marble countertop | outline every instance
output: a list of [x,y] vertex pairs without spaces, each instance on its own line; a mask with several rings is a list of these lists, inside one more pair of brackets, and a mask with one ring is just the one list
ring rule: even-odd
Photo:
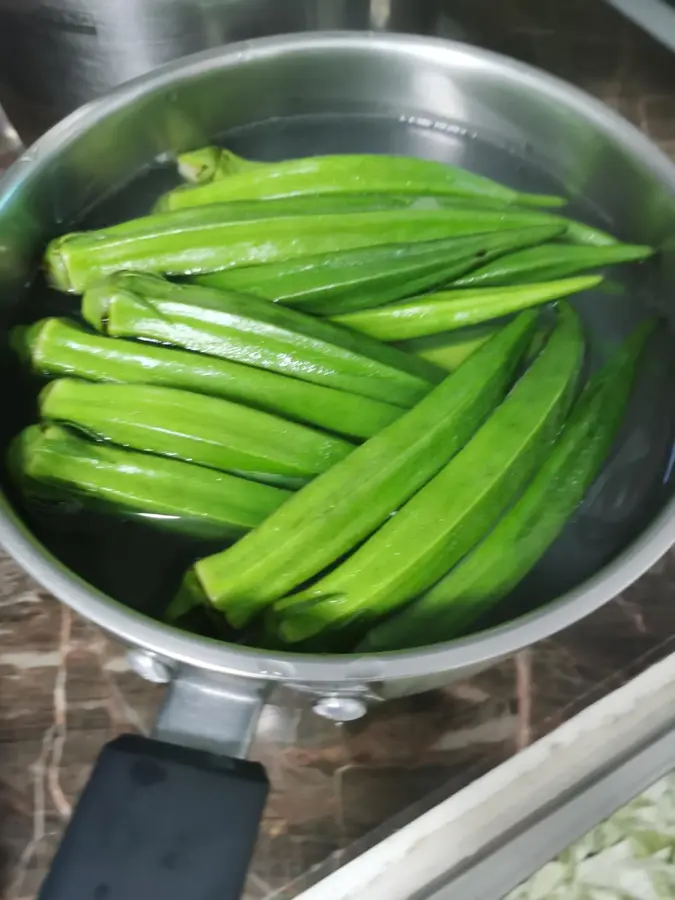
[[[509,757],[675,649],[675,616],[670,595],[675,578],[675,555],[670,554],[623,596],[579,624],[471,679],[431,693],[386,703],[352,726],[337,726],[312,715],[308,701],[280,688],[263,714],[252,754],[267,766],[272,790],[247,888],[246,900],[296,897],[307,886]],[[123,647],[50,597],[4,555],[0,560],[0,900],[33,900],[100,746],[116,735],[131,730],[147,732],[161,698],[161,689],[144,683],[128,669]],[[675,58],[599,0],[453,0],[451,17],[464,36],[542,67],[589,90],[637,124],[667,152],[675,157]]]

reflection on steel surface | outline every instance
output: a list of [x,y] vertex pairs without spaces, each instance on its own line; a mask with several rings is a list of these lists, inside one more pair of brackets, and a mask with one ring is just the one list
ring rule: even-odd
[[302,31],[348,29],[435,34],[441,0],[300,0],[114,0],[42,0],[38,4],[21,0],[0,0],[0,94],[12,119],[26,139],[33,139],[46,127],[69,112],[113,86],[163,64],[195,52],[261,36]]
[[653,35],[658,40],[675,50],[675,3],[671,0],[609,0],[615,7]]
[[2,107],[0,105],[0,172],[9,165],[14,158],[22,150],[22,143],[15,129],[10,122]]

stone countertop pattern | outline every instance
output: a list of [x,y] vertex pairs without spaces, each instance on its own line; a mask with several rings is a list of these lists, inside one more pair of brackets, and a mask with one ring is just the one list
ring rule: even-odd
[[[280,688],[263,714],[252,754],[267,766],[272,790],[247,887],[246,900],[268,900],[295,897],[303,888],[464,785],[675,649],[675,612],[672,608],[675,556],[671,553],[622,597],[565,632],[477,676],[441,690],[385,704],[351,726],[337,726],[312,715],[308,701]],[[0,900],[33,900],[96,755],[104,743],[124,731],[148,731],[162,694],[129,671],[123,647],[58,603],[4,555],[0,560]],[[675,57],[597,0],[447,0],[450,14],[467,38],[538,65],[587,89],[636,123],[667,152],[675,156]]]

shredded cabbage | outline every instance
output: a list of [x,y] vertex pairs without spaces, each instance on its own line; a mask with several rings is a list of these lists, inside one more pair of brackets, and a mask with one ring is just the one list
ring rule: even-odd
[[507,896],[506,900],[673,900],[675,896],[675,773],[658,782],[566,850]]

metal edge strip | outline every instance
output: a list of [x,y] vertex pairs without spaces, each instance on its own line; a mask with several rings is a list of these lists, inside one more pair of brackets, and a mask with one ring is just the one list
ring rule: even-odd
[[[619,689],[603,698],[543,738],[443,802],[299,895],[300,900],[345,900],[365,896],[370,900],[497,900],[571,842],[675,766],[675,653]],[[523,847],[523,860],[515,858]]]
[[675,765],[675,724],[657,738],[650,736],[643,746],[630,753],[625,759],[570,791],[566,797],[514,829],[481,855],[467,862],[464,869],[436,887],[418,893],[416,900],[497,900],[527,879],[574,842],[672,770]]
[[675,9],[661,0],[608,0],[616,9],[652,35],[659,42],[675,50]]

